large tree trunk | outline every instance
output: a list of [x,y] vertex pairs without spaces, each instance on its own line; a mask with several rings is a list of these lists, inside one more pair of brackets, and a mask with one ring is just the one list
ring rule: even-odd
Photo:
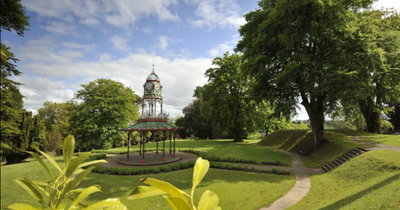
[[314,150],[319,147],[319,145],[323,142],[327,141],[324,130],[324,107],[323,103],[324,97],[323,95],[318,95],[317,99],[313,98],[312,97],[310,101],[305,97],[303,97],[303,101],[302,104],[305,108],[308,114],[313,134],[314,138],[314,145],[313,150]]
[[371,133],[380,133],[380,116],[381,118],[380,112],[377,112],[374,108],[374,103],[372,99],[370,98],[366,99],[368,100],[360,100],[359,103],[360,109],[366,121],[367,127],[367,131]]
[[239,127],[239,129],[237,128],[236,127],[233,131],[234,142],[243,142],[242,135],[242,131]]

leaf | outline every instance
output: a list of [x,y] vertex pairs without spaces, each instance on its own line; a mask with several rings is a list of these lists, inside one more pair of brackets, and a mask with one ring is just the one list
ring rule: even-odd
[[31,146],[31,147],[40,153],[44,156],[51,162],[49,163],[52,163],[55,168],[59,170],[62,174],[64,174],[60,167],[57,163],[52,157],[45,153],[39,150],[36,146],[32,145]]
[[22,210],[39,210],[42,208],[34,207],[33,207],[27,204],[17,203],[15,204],[13,204],[7,207],[7,209]]
[[163,196],[168,202],[174,210],[193,210],[187,202],[185,198],[185,200],[183,200],[179,197],[173,196]]
[[71,134],[64,139],[63,146],[63,155],[64,161],[66,165],[66,167],[68,167],[70,163],[74,152],[75,144],[75,140],[73,136]]
[[183,195],[178,188],[167,182],[159,180],[152,178],[147,178],[142,181],[145,183],[155,187],[163,191],[164,191],[172,196],[174,196],[178,197],[187,202],[186,198]]
[[60,198],[63,198],[66,194],[74,189],[78,186],[82,179],[86,177],[91,171],[91,170],[96,167],[92,167],[85,170],[77,175],[76,176],[71,182],[66,185],[66,186],[62,191]]
[[73,160],[68,166],[66,170],[65,176],[68,178],[68,177],[72,175],[81,163],[91,155],[91,153],[90,152],[82,154]]
[[218,207],[219,199],[217,195],[213,192],[209,190],[206,190],[203,194],[199,202],[198,206],[198,210],[214,210]]
[[123,204],[121,203],[116,205],[110,206],[104,209],[105,210],[127,210],[127,207]]
[[5,60],[5,61],[9,62],[9,60],[7,56],[7,55],[10,56],[11,56],[11,54],[6,47],[2,46],[1,47],[1,59]]
[[128,196],[127,199],[131,200],[136,199],[144,198],[159,195],[166,194],[166,192],[157,188],[158,187],[150,186],[139,186],[135,188],[134,189]]
[[77,198],[73,201],[71,205],[68,209],[69,210],[80,203],[82,201],[88,196],[96,192],[100,192],[102,190],[96,186],[91,186],[87,188],[81,192]]
[[[198,184],[199,184],[207,172],[209,168],[209,161],[207,160],[203,160],[200,156],[196,161],[194,168],[193,176],[193,180],[192,193],[194,189]],[[193,192],[192,195],[193,197]]]
[[[117,198],[110,198],[91,205],[88,207],[81,210],[89,210],[102,209],[107,207],[111,207],[117,205],[119,205],[119,207],[121,203],[119,199]],[[126,209],[126,207],[124,206],[125,208],[123,209]]]
[[47,166],[40,157],[40,156],[33,152],[26,152],[28,153],[34,157],[42,166],[48,173],[54,182],[54,178],[49,169]]
[[91,165],[99,163],[109,163],[105,160],[95,160],[93,161],[92,161],[80,164],[78,167],[79,168],[85,167],[89,165]]
[[44,205],[46,205],[45,201],[44,201],[42,196],[38,190],[35,188],[39,188],[38,187],[36,184],[32,182],[28,179],[24,178],[19,178],[15,180],[17,183],[19,185],[31,195],[31,196]]

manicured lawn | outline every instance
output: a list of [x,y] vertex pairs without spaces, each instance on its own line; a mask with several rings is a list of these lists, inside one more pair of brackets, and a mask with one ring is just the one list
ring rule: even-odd
[[[275,151],[246,144],[248,142],[240,143],[235,143],[230,140],[176,140],[176,149],[185,150],[191,149],[196,150],[201,152],[200,156],[201,155],[213,156],[224,157],[232,157],[244,159],[249,160],[255,160],[259,162],[264,161],[279,161],[282,163],[287,164],[291,167],[291,160],[289,156],[283,153]],[[156,149],[156,143],[147,143],[145,146],[146,150],[149,149]],[[109,150],[111,151],[127,151],[126,147],[121,148],[115,148]],[[139,150],[139,145],[131,146],[129,150]],[[166,148],[170,149],[169,148],[169,141],[166,141]],[[159,142],[159,148],[162,148],[162,142]]]
[[400,209],[400,152],[392,151],[370,151],[359,156],[351,160],[345,164],[328,173],[319,175],[311,175],[312,188],[308,195],[289,209],[325,209],[323,210],[334,209]]
[[[292,188],[295,182],[294,175],[287,176],[233,171],[214,169],[210,169],[209,171],[195,191],[195,203],[197,203],[202,193],[207,189],[214,191],[219,197],[221,209],[257,209],[270,203],[283,195]],[[190,194],[193,169],[187,169],[173,172],[158,174],[134,176],[123,176],[99,174],[91,173],[87,178],[82,181],[80,187],[85,187],[100,183],[102,192],[95,194],[88,198],[88,203],[99,201],[111,197],[117,197],[121,199],[123,203],[127,205],[128,209],[170,209],[169,204],[160,196],[132,201],[125,200],[128,194],[134,187],[144,184],[138,181],[140,178],[151,177],[167,181],[184,190]],[[4,166],[1,167],[2,174],[1,179],[1,208],[7,207],[11,204],[19,202],[26,203],[39,207],[40,205],[19,186],[14,181],[15,178],[23,177],[45,181],[50,180],[46,173],[41,170],[40,164],[35,161],[30,162]],[[62,157],[55,158],[62,163]],[[50,167],[55,173],[55,168]]]
[[383,144],[400,147],[400,135],[378,135],[380,136],[363,137],[362,140],[364,140],[378,143]]

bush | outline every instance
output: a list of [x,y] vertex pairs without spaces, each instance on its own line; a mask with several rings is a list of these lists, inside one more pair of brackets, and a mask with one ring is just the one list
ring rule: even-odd
[[155,174],[160,173],[161,173],[161,170],[159,168],[155,168],[154,171]]
[[160,169],[161,172],[165,172],[166,171],[166,167],[164,166],[159,166],[158,169]]
[[180,164],[178,163],[171,165],[171,169],[174,171],[176,171],[180,169]]
[[165,172],[170,172],[172,170],[171,167],[167,166],[165,168]]

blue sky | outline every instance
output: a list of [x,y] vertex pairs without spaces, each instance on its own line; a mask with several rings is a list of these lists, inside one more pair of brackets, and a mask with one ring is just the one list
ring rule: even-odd
[[[80,85],[101,78],[113,79],[131,87],[139,95],[143,95],[143,84],[150,73],[153,63],[163,85],[164,107],[173,116],[182,115],[182,109],[192,101],[193,89],[207,82],[204,73],[211,65],[211,60],[227,51],[231,52],[240,38],[238,30],[245,22],[243,15],[258,7],[256,0],[145,0],[116,0],[112,1],[104,0],[22,0],[30,20],[29,31],[25,31],[24,38],[13,32],[3,31],[1,35],[2,43],[6,44],[20,61],[16,64],[23,75],[13,79],[26,85],[19,87],[25,97],[24,108],[35,113],[45,101],[64,102],[73,98]],[[400,0],[380,0],[373,7],[393,7],[400,11]],[[304,110],[300,110],[296,119],[309,119]]]

